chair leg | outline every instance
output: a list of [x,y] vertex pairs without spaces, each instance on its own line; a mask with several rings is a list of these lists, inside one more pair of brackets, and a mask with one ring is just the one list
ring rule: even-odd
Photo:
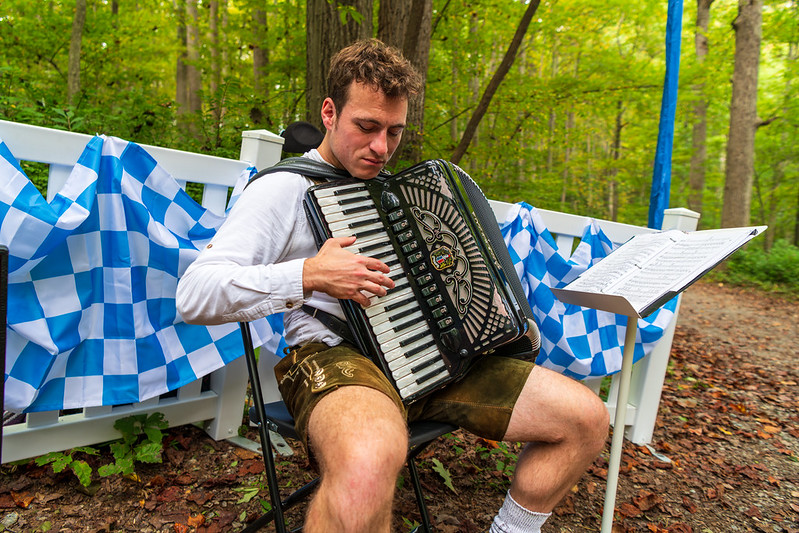
[[432,533],[432,529],[422,487],[420,482],[417,468],[415,462],[415,453],[413,456],[408,458],[407,466],[410,473],[411,481],[417,501],[417,505],[421,516],[422,531],[426,533]]
[[[319,482],[319,478],[315,478],[299,489],[292,493],[280,503],[281,509],[285,512],[292,508],[297,504],[306,499],[316,488]],[[273,509],[264,514],[238,533],[252,533],[259,530],[274,519],[275,515],[274,511],[275,507],[273,503]],[[276,523],[276,529],[282,531],[286,531],[284,522],[279,528]],[[299,527],[291,532],[301,531],[303,527]]]
[[259,417],[258,429],[261,442],[262,453],[265,465],[268,485],[272,507],[271,515],[273,513],[276,533],[286,533],[282,504],[276,475],[274,458],[272,454],[271,441],[266,423],[266,416],[257,366],[254,352],[249,324],[242,322],[240,326],[244,343],[245,355],[250,381],[254,406]]

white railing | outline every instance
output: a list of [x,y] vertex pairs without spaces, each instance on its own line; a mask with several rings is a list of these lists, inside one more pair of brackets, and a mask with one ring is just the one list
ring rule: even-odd
[[[47,452],[110,441],[120,436],[113,426],[116,420],[133,414],[161,412],[172,426],[200,423],[214,440],[236,437],[242,419],[247,381],[245,362],[240,358],[225,367],[170,394],[135,404],[87,408],[67,414],[55,411],[28,414],[23,422],[5,426],[3,434],[2,463],[38,456]],[[142,145],[182,186],[189,182],[203,184],[202,205],[215,213],[224,213],[228,192],[243,169],[253,164],[259,170],[279,161],[283,139],[265,130],[243,132],[240,161]],[[47,199],[51,200],[64,183],[91,136],[4,121],[0,121],[0,136],[17,159],[49,164]],[[651,354],[634,366],[627,416],[627,437],[641,445],[651,440],[674,331],[675,320]],[[570,251],[574,240],[580,238],[587,219],[580,216],[545,210],[539,210],[563,253]],[[268,401],[280,398],[271,368],[279,358],[262,350],[260,362],[264,398]],[[600,220],[599,225],[613,242],[622,242],[635,234],[654,231],[646,228]],[[663,228],[696,229],[698,214],[681,208],[667,210]],[[511,204],[491,201],[497,219],[502,221]],[[616,405],[608,405],[613,419]],[[615,398],[615,390],[611,388],[610,398]],[[598,389],[598,382],[591,388]]]
[[[134,404],[115,406],[92,407],[66,413],[58,411],[28,413],[22,422],[5,426],[3,431],[2,462],[6,463],[47,453],[119,439],[120,433],[112,427],[116,420],[133,414],[161,412],[172,427],[200,422],[211,437],[218,440],[237,436],[242,419],[247,383],[247,374],[244,359],[239,358],[223,368],[172,393]],[[216,214],[224,214],[229,190],[243,171],[251,165],[250,161],[258,161],[259,168],[269,166],[280,160],[283,138],[264,130],[244,132],[241,150],[241,161],[185,152],[159,147],[141,145],[147,152],[184,187],[189,182],[203,185],[202,205]],[[46,198],[50,202],[62,186],[92,136],[15,123],[0,120],[0,137],[18,160],[49,164],[49,175]]]

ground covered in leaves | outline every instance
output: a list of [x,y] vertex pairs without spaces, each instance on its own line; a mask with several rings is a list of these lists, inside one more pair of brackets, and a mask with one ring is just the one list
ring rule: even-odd
[[[741,531],[799,533],[799,406],[797,361],[799,304],[748,290],[701,282],[686,291],[651,449],[625,442],[616,508],[614,531],[719,533]],[[75,531],[98,532],[125,531],[213,532],[238,530],[258,515],[267,496],[260,456],[226,442],[213,442],[198,428],[187,426],[166,431],[163,464],[137,464],[135,476],[97,477],[97,469],[111,459],[106,447],[100,455],[83,457],[93,469],[93,483],[85,490],[69,470],[55,475],[50,466],[38,466],[32,461],[17,465],[4,465],[0,473],[0,531]],[[498,445],[459,432],[440,440],[421,456],[422,474],[436,531],[455,533],[485,532],[507,489],[517,447]],[[610,438],[605,450],[571,493],[558,506],[544,530],[569,532],[600,531]],[[289,489],[310,478],[311,471],[306,457],[295,444],[293,456],[279,456],[280,480]],[[417,517],[411,491],[406,485],[397,492],[395,531],[409,531]],[[251,429],[246,435],[258,439]]]

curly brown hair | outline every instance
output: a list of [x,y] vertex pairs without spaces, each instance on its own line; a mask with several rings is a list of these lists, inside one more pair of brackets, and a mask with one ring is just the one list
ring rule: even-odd
[[353,81],[369,85],[378,89],[390,98],[409,98],[420,93],[422,89],[422,79],[418,72],[399,50],[376,39],[364,39],[356,42],[344,48],[333,56],[328,77],[328,94],[339,112],[347,102],[349,89]]

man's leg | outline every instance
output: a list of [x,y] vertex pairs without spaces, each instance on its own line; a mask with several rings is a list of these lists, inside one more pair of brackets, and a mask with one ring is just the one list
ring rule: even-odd
[[[518,460],[513,481],[509,492],[510,496],[499,516],[503,517],[503,510],[512,509],[510,514],[523,514],[519,508],[540,514],[550,513],[591,464],[606,442],[609,416],[606,407],[595,394],[579,382],[547,369],[536,366],[530,374],[514,407],[504,440],[527,443]],[[515,531],[511,527],[504,531]]]
[[318,402],[311,413],[308,425],[308,443],[318,463],[322,481],[309,507],[305,527],[308,532],[390,532],[392,502],[397,477],[406,459],[408,440],[407,427],[403,415],[392,399],[377,390],[360,386],[346,386],[329,393]]

